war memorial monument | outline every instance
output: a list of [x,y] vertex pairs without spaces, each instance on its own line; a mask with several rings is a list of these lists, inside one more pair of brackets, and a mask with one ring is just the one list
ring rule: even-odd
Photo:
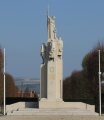
[[[44,42],[41,47],[41,54],[43,61],[43,62],[40,67],[41,71],[40,78],[41,78],[40,93],[41,101],[40,99],[39,106],[41,108],[46,107],[46,106],[50,108],[51,107],[57,107],[57,104],[61,104],[62,100],[63,86],[63,62],[62,58],[63,46],[63,42],[61,38],[62,37],[58,37],[57,39],[56,32],[55,22],[55,18],[54,15],[51,19],[48,15],[47,18],[47,27],[48,35],[48,39],[45,45]],[[46,102],[47,104],[47,105],[45,104]]]

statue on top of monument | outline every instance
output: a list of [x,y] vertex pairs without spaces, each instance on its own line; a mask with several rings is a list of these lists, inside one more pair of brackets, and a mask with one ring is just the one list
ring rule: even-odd
[[63,46],[63,42],[60,36],[58,39],[56,36],[55,18],[55,16],[49,17],[51,16],[47,15],[47,28],[48,36],[48,40],[45,46],[44,42],[41,47],[41,55],[43,60],[43,64],[44,64],[46,60],[53,60],[57,58],[62,59]]
[[47,17],[47,24],[48,38],[49,41],[48,44],[47,48],[48,46],[49,59],[54,59],[54,57],[55,45],[54,41],[56,38],[56,33],[55,20],[55,16],[52,16],[52,18],[48,16]]
[[51,19],[48,15],[47,20],[47,27],[48,35],[48,39],[55,39],[56,37],[56,33],[55,20],[55,16],[51,16],[53,17]]
[[[49,52],[48,50],[49,54],[49,59],[54,59],[54,53],[57,48],[57,54],[58,58],[62,59],[60,58],[62,58],[63,46],[63,42],[60,36],[57,40],[56,33],[55,21],[55,17],[54,15],[51,19],[48,15],[47,20],[47,25],[48,35],[48,39],[49,43],[48,41],[48,47],[47,45]],[[56,48],[56,43],[54,42],[57,42],[57,46]]]

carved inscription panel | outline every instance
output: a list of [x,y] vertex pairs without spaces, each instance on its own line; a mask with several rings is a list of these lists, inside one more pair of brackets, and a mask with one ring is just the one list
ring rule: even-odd
[[55,80],[55,78],[54,67],[50,67],[49,70],[49,80]]

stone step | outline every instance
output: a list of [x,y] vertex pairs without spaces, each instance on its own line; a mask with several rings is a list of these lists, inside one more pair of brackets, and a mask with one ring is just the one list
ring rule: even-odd
[[93,112],[88,111],[90,112],[87,111],[15,111],[15,110],[11,113],[18,113],[16,112],[21,113],[26,113],[24,112],[32,113],[74,113],[72,112],[77,113],[95,113]]
[[7,112],[7,115],[97,115],[99,114],[88,110],[82,109],[74,109],[76,108],[68,109],[36,109],[32,108],[34,109],[28,108],[19,108],[19,109],[11,111],[12,112]]
[[16,110],[13,110],[13,112],[83,112],[81,113],[86,112],[95,113],[93,112],[85,110],[87,111],[81,111],[69,110],[40,110],[28,111],[18,110],[20,111]]
[[83,111],[81,112],[85,111],[89,111],[92,112],[90,110],[80,109],[75,108],[69,109],[70,108],[66,109],[40,109],[32,108],[34,109],[28,108],[20,108],[16,110],[19,111],[41,111],[39,112],[44,111]]
[[61,113],[38,113],[32,112],[28,112],[20,113],[22,112],[18,112],[16,113],[7,113],[7,115],[94,115],[98,116],[98,114],[92,113],[84,113],[86,112],[83,113],[77,112],[63,113],[59,114]]

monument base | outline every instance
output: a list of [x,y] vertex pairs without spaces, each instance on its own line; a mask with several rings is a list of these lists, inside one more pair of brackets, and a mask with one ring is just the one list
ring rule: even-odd
[[45,109],[56,109],[60,108],[61,109],[74,108],[78,108],[85,109],[93,111],[95,111],[95,105],[90,105],[85,103],[79,102],[64,102],[63,100],[49,101],[48,99],[44,98],[42,98],[39,102],[39,109],[42,109],[40,108]]
[[48,100],[44,98],[42,98],[40,102],[39,100],[39,108],[63,108],[62,104],[65,102],[61,99],[54,101],[55,100],[51,101],[53,100]]

